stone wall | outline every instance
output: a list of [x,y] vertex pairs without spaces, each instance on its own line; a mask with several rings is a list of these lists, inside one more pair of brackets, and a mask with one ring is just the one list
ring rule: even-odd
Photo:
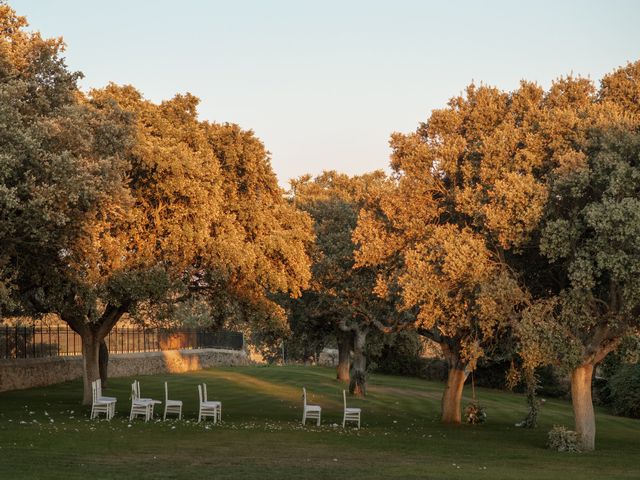
[[[196,350],[169,350],[158,352],[135,353],[125,354],[111,354],[109,361],[109,377],[118,377],[165,373],[176,373],[197,370],[217,366],[235,366],[246,365],[250,363],[245,351],[214,349],[200,349]],[[72,380],[82,376],[82,357],[59,357],[7,360],[0,360],[0,392],[49,385]]]
[[320,354],[318,361],[318,365],[328,367],[336,367],[338,363],[338,356],[339,354],[338,349],[324,348]]

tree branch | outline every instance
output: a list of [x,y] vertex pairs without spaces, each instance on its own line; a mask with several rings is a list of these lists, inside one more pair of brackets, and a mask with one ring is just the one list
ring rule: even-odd
[[124,314],[131,308],[131,301],[126,301],[117,306],[110,304],[108,304],[98,323],[97,335],[101,338],[107,335]]

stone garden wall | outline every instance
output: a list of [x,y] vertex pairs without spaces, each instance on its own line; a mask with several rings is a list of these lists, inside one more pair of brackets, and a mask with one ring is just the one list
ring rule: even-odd
[[[122,354],[111,354],[109,361],[109,377],[118,377],[165,373],[176,373],[197,370],[217,366],[235,366],[248,365],[250,361],[245,351],[214,349],[200,349],[196,350],[169,350],[157,352],[153,352]],[[73,380],[82,376],[82,357],[58,357],[6,360],[0,360],[0,392],[48,385]]]

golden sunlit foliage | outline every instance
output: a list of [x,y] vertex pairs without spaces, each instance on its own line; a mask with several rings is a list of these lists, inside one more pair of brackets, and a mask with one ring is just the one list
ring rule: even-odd
[[[375,266],[384,270],[375,288],[378,295],[400,288],[404,309],[416,311],[416,329],[440,343],[452,369],[467,372],[505,335],[515,331],[521,338],[525,363],[536,361],[574,358],[574,366],[590,355],[592,338],[598,338],[606,352],[620,333],[603,336],[589,333],[603,319],[592,312],[572,315],[571,301],[555,299],[560,292],[568,300],[568,288],[551,279],[554,275],[564,276],[541,255],[538,243],[542,235],[543,253],[551,260],[575,256],[577,230],[568,223],[561,225],[553,217],[563,210],[562,203],[574,196],[587,200],[585,186],[593,179],[594,131],[638,131],[639,62],[605,76],[599,91],[590,80],[570,76],[555,81],[548,91],[524,80],[513,93],[486,86],[469,85],[463,95],[451,99],[445,109],[437,110],[413,134],[394,134],[391,138],[393,176],[387,187],[361,214],[353,237],[360,246],[356,254],[357,266]],[[562,354],[550,348],[563,342],[532,341],[531,329],[524,328],[531,319],[551,321],[555,327],[545,329],[547,334],[564,332],[567,347]],[[600,282],[584,270],[601,271],[583,258],[575,258],[568,280],[574,283],[590,278],[579,290],[586,292]],[[605,211],[613,214],[617,207],[591,211],[590,220]],[[444,420],[459,421],[459,415],[443,413]],[[447,409],[447,396],[452,384],[451,374],[442,408]],[[535,312],[541,309],[548,313],[541,319]],[[629,186],[618,200],[637,187]],[[603,257],[595,251],[589,252],[590,258]],[[543,270],[554,270],[547,279]],[[589,305],[588,295],[580,300]],[[461,391],[461,384],[452,386]]]
[[349,390],[364,394],[366,362],[364,350],[368,333],[375,329],[383,330],[398,322],[399,314],[395,311],[393,303],[371,295],[376,279],[376,270],[370,267],[354,268],[354,245],[352,235],[360,209],[367,204],[369,197],[383,187],[387,180],[383,172],[378,172],[352,177],[335,172],[325,172],[317,177],[305,176],[292,181],[292,193],[295,204],[310,214],[314,221],[316,244],[314,255],[312,287],[303,296],[301,300],[292,303],[291,310],[299,328],[305,325],[311,329],[315,328],[321,332],[328,330],[335,332],[344,364],[342,368],[347,372],[339,373],[340,379],[345,380],[348,375],[349,350],[352,346],[354,353],[352,383]]
[[157,104],[146,100],[134,87],[111,85],[84,95],[75,85],[80,74],[68,72],[60,55],[63,45],[61,39],[47,40],[25,31],[26,21],[1,3],[0,18],[0,122],[12,127],[1,135],[0,237],[5,243],[0,260],[0,305],[24,313],[56,313],[82,336],[85,361],[85,401],[90,400],[90,382],[98,377],[98,346],[124,313],[154,312],[172,320],[179,302],[204,303],[210,324],[219,324],[234,318],[284,322],[284,312],[269,296],[277,292],[298,297],[310,278],[310,262],[306,253],[313,236],[310,219],[287,202],[273,172],[267,151],[254,134],[235,125],[203,122],[197,118],[198,99],[188,93]]

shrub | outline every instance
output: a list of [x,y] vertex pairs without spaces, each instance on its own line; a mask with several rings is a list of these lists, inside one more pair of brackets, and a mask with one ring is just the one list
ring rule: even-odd
[[601,377],[594,376],[592,384],[592,391],[593,403],[596,405],[602,405],[607,406],[611,405],[611,394],[609,382],[609,379]]
[[477,367],[474,372],[477,386],[481,387],[499,389],[506,389],[506,375],[511,364],[510,360],[488,361],[484,360],[479,361]]
[[377,371],[381,373],[402,375],[409,376],[419,376],[421,360],[421,345],[418,335],[413,332],[400,332],[395,334],[389,335],[382,337],[377,349],[374,349],[368,346],[368,356],[370,361],[374,361],[378,366]]
[[612,388],[610,384],[612,378],[629,365],[635,364],[640,361],[640,337],[636,336],[630,336],[623,339],[619,347],[610,353],[598,367],[597,375],[594,379],[593,386],[593,391],[594,403],[601,405],[611,406],[613,402]]
[[636,336],[628,336],[623,339],[619,347],[615,350],[609,353],[599,367],[599,375],[607,379],[609,379],[615,375],[621,367],[627,364],[634,364],[640,362],[640,337]]
[[423,348],[423,343],[417,333],[410,331],[404,331],[393,334],[383,334],[377,349],[367,345],[368,361],[376,364],[375,372],[382,373],[416,377],[436,381],[443,381],[447,379],[447,365],[445,360],[440,358],[422,358]]
[[580,452],[580,445],[578,433],[571,430],[567,430],[564,426],[554,425],[548,434],[548,448],[555,451],[564,452]]
[[446,381],[448,376],[448,368],[447,363],[445,360],[437,358],[425,358],[420,360],[419,364],[418,377],[421,378],[432,381]]
[[636,418],[640,418],[640,364],[631,364],[627,365],[623,365],[610,380],[609,385],[610,398],[612,407],[614,414]]
[[570,394],[570,382],[566,375],[562,375],[558,370],[552,366],[546,366],[535,370],[539,380],[538,395],[542,397],[563,398],[568,398]]

